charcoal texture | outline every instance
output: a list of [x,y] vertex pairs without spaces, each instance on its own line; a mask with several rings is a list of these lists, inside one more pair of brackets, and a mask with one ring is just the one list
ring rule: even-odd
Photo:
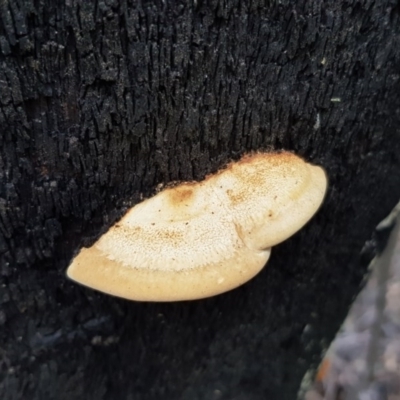
[[[95,0],[91,1],[5,0],[0,3],[0,398],[4,400],[32,399],[211,400],[294,400],[304,374],[319,362],[321,354],[335,334],[361,284],[375,249],[372,230],[400,199],[400,3],[394,0],[259,0]],[[201,179],[249,150],[291,150],[326,168],[330,183],[327,199],[317,216],[298,234],[273,250],[269,265],[253,281],[229,293],[201,301],[166,304],[136,303],[110,297],[67,281],[64,270],[81,246],[90,245],[132,205],[155,193],[157,186],[175,181]]]

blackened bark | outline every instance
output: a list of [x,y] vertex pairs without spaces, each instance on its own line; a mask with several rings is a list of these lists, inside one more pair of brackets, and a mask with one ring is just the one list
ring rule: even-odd
[[[316,364],[338,328],[362,280],[374,251],[372,236],[374,227],[400,199],[400,4],[394,0],[268,1],[234,0],[150,1],[106,0],[100,1],[7,0],[0,2],[0,281],[0,399],[236,399],[294,399],[304,373]],[[329,194],[321,211],[303,231],[275,249],[267,268],[251,282],[227,294],[200,301],[170,304],[135,303],[109,297],[66,281],[65,270],[75,251],[103,233],[128,207],[154,192],[157,184],[180,180],[199,179],[248,150],[285,148],[326,167],[330,180]]]

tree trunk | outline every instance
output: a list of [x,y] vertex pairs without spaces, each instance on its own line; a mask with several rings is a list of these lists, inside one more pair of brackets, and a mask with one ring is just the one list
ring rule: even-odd
[[[375,253],[372,230],[400,199],[400,4],[393,0],[302,0],[296,1],[218,0],[166,1],[102,0],[93,1],[5,0],[0,3],[0,327],[0,399],[148,399],[229,400],[294,399],[304,375],[315,366],[340,325],[363,280],[369,262]],[[245,152],[260,149],[293,151],[326,168],[331,183],[324,205],[312,222],[291,239],[273,249],[269,264],[255,279],[234,291],[206,300],[166,304],[131,302],[107,296],[67,281],[64,270],[80,247],[91,244],[132,205],[155,192],[157,185],[179,180],[199,180]]]

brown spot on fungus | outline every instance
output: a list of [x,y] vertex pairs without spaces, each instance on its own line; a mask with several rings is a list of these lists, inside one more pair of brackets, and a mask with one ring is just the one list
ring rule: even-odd
[[170,202],[177,207],[181,207],[182,203],[188,204],[191,200],[193,195],[193,188],[189,187],[188,183],[183,185],[177,186],[169,189],[168,188],[166,192],[168,196]]
[[68,268],[67,275],[77,282],[109,294],[133,300],[160,301],[190,300],[212,296],[232,289],[246,282],[257,274],[268,260],[272,246],[285,240],[302,227],[313,215],[322,203],[327,185],[324,169],[307,163],[290,152],[248,154],[201,182],[185,183],[162,191],[134,207],[90,248],[83,248]]

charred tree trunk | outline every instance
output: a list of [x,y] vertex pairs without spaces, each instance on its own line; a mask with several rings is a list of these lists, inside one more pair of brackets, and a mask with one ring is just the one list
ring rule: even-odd
[[[115,0],[97,1],[5,0],[0,3],[0,349],[0,399],[21,399],[207,399],[294,399],[304,374],[317,363],[341,323],[374,254],[372,230],[400,198],[400,4],[394,0],[204,1],[143,1]],[[273,249],[272,258],[263,272],[245,286],[223,295],[201,301],[166,304],[135,303],[113,298],[68,282],[64,273],[73,255],[81,246],[90,244],[132,205],[154,192],[158,184],[179,180],[198,180],[244,152],[259,149],[290,150],[326,167],[331,184],[324,206],[310,224],[292,239]]]

